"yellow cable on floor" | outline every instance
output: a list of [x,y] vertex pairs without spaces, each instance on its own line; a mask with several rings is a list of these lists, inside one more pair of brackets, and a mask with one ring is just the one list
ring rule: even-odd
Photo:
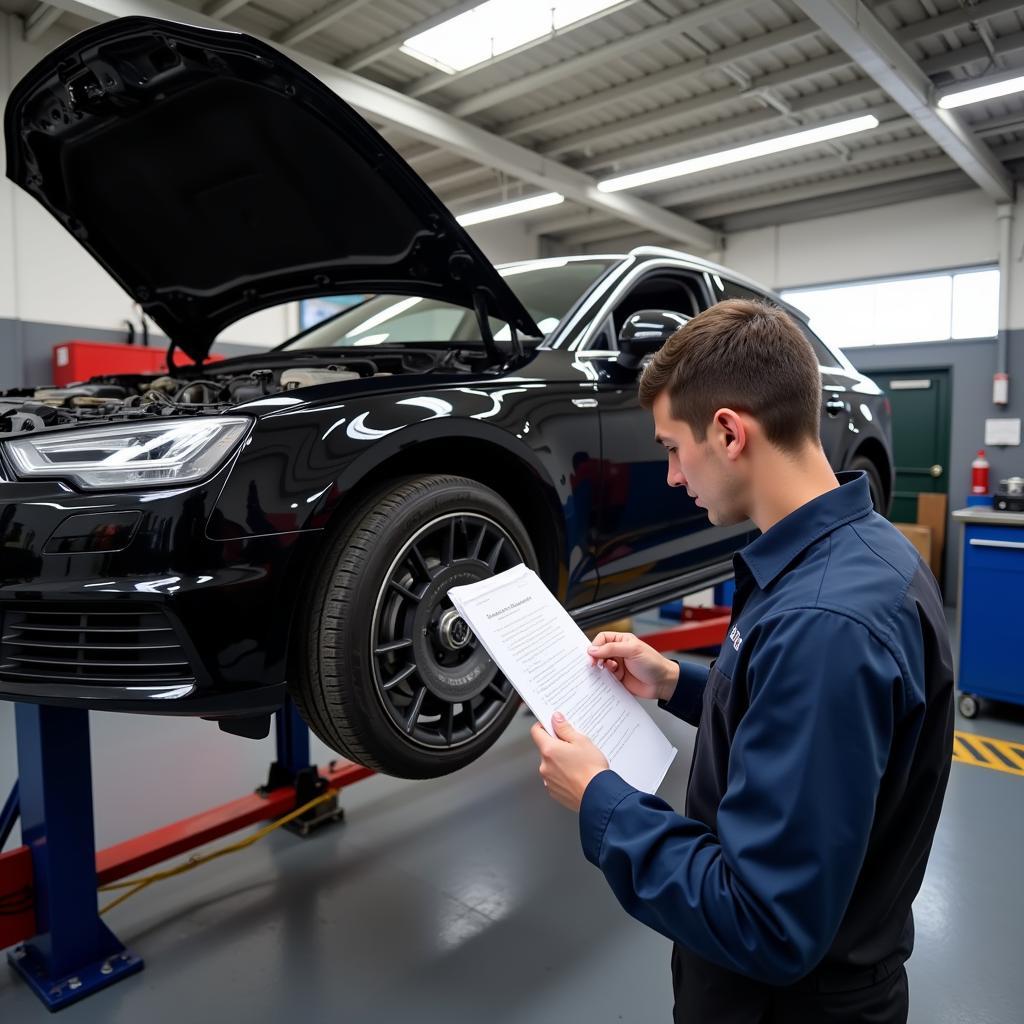
[[236,852],[252,844],[316,806],[327,801],[336,795],[336,790],[330,789],[248,837],[231,845],[203,855],[192,855],[184,864],[129,881],[109,883],[98,888],[102,892],[126,888],[130,890],[99,910],[101,915],[112,909],[154,882],[181,874],[210,861],[230,853]]

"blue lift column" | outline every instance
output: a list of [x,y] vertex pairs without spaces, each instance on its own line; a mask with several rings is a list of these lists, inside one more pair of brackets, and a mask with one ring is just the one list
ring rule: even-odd
[[143,960],[127,951],[99,917],[98,904],[88,713],[84,710],[19,703],[15,704],[18,765],[18,792],[23,843],[30,848],[33,864],[37,935],[8,953],[8,960],[49,1009],[56,1010],[143,968]]
[[[256,791],[265,794],[281,786],[295,786],[297,808],[328,790],[328,783],[316,766],[310,764],[310,750],[309,731],[291,698],[286,696],[284,704],[275,714],[275,733],[277,757],[271,766],[266,784]],[[331,799],[310,809],[301,816],[282,827],[305,838],[322,825],[342,821],[345,815],[335,796]]]

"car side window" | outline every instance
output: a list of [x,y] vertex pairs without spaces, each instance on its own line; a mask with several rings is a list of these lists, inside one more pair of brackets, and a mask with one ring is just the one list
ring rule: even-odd
[[[660,269],[642,277],[612,311],[610,325],[606,322],[599,337],[610,340],[609,348],[618,349],[617,340],[625,322],[632,314],[645,309],[658,309],[671,311],[687,317],[695,316],[709,305],[702,283],[697,276],[668,270]],[[606,347],[603,340],[600,347]]]
[[[767,302],[776,305],[770,297],[717,275],[710,275],[715,302],[736,298]],[[842,364],[823,342],[814,333],[802,319],[793,316],[795,322],[810,344],[816,355],[820,366],[826,368],[842,368]]]

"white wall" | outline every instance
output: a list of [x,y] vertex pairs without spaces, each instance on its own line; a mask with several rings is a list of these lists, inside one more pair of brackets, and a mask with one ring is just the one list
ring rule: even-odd
[[[980,189],[841,215],[729,234],[721,262],[774,289],[879,276],[919,272],[985,263],[998,263],[999,241],[995,204]],[[1024,242],[1024,202],[1017,203],[1013,245],[1014,261],[1010,281],[1011,306],[1009,328],[1024,328],[1024,265],[1021,261],[1021,247]]]
[[539,254],[539,243],[536,235],[528,231],[523,222],[515,217],[473,226],[468,229],[469,234],[491,262],[496,264],[537,258]]

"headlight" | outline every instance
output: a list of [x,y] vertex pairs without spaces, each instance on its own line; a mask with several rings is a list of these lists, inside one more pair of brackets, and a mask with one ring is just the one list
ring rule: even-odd
[[198,417],[194,418],[127,423],[122,425],[75,430],[31,438],[20,438],[4,442],[19,479],[62,478],[84,489],[112,489],[174,485],[195,481],[207,475],[222,463],[248,429],[252,421],[245,417]]

